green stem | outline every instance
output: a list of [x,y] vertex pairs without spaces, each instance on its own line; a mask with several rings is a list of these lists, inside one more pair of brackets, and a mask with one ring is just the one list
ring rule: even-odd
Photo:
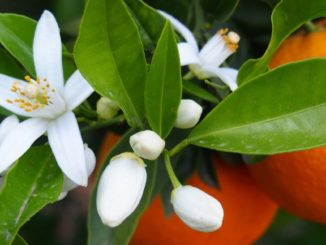
[[116,124],[120,124],[121,123],[125,120],[124,115],[120,115],[111,119],[101,121],[93,122],[92,124],[81,129],[81,132],[84,133],[93,130],[105,127]]
[[216,89],[224,89],[222,90],[228,89],[228,86],[225,86],[217,84],[208,80],[204,80],[205,84],[206,84]]
[[188,139],[185,139],[171,149],[168,153],[171,158],[173,156],[189,145]]
[[178,179],[174,172],[172,165],[170,160],[169,153],[166,149],[164,152],[164,156],[165,166],[169,177],[174,189],[175,189],[182,185],[181,184]]
[[307,21],[304,25],[306,29],[310,32],[314,32],[318,31],[318,27],[311,21]]
[[189,80],[193,78],[194,76],[192,72],[190,70],[188,73],[183,76],[184,81],[185,80]]

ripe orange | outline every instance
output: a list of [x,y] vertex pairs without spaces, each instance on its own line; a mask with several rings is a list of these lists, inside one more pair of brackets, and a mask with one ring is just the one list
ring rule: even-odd
[[220,190],[212,187],[202,182],[197,174],[192,176],[187,183],[197,187],[208,193],[218,199],[221,203],[224,209],[224,220],[221,229],[215,232],[209,233],[203,233],[195,231],[189,228],[174,214],[170,217],[165,217],[162,205],[159,197],[155,198],[150,206],[145,212],[141,218],[131,243],[133,245],[211,245],[215,244],[232,245],[247,245],[251,244],[261,236],[269,225],[272,220],[277,209],[277,205],[257,187],[247,171],[246,166],[237,167],[233,167],[223,164],[217,157],[213,157],[214,162],[217,166],[217,173],[220,185]]
[[[315,149],[276,155],[269,157],[262,162],[249,167],[250,172],[260,186],[283,208],[289,212],[306,219],[322,223],[326,223],[326,147],[323,147]],[[291,61],[296,61],[313,57],[326,57],[326,31],[321,31],[297,36],[293,36],[285,40],[274,56],[269,66],[273,68]]]
[[292,36],[285,40],[277,51],[274,55],[269,65],[272,68],[294,61],[297,61],[309,58],[326,57],[326,47],[325,43],[326,39],[326,31],[321,31],[317,32],[313,32],[308,34],[301,34]]

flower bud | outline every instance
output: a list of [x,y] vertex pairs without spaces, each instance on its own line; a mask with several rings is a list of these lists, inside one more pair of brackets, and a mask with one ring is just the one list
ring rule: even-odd
[[110,99],[105,97],[101,97],[97,102],[96,107],[97,112],[99,116],[99,118],[106,119],[110,119],[114,117],[118,112],[120,109],[117,103],[114,101]]
[[137,133],[131,136],[129,140],[131,146],[134,152],[139,156],[145,159],[152,160],[153,160],[157,159],[163,150],[165,146],[165,141],[157,134],[153,131],[149,130],[145,130]]
[[198,122],[202,113],[202,108],[198,103],[193,100],[189,99],[183,99],[180,104],[178,108],[177,117],[174,125],[176,128],[185,129],[190,128],[196,125]]
[[[88,176],[90,176],[93,171],[95,167],[96,162],[96,158],[94,152],[86,145],[88,144],[84,144],[84,149],[85,159]],[[67,196],[62,194],[65,193],[67,194],[67,192],[79,186],[77,184],[64,175],[64,178],[62,192],[60,196],[62,198],[58,200],[60,200]]]
[[221,227],[224,213],[221,205],[219,201],[214,198],[201,190],[192,186],[186,185],[188,186],[181,186],[173,190],[171,197],[171,201],[173,205],[174,209],[176,213],[183,222],[188,226],[195,230],[206,232],[211,232],[216,230]]
[[113,158],[103,172],[99,182],[97,193],[97,198],[96,200],[98,213],[103,223],[111,227],[115,227],[122,223],[137,207],[143,194],[147,177],[144,161],[133,153],[126,152],[128,153],[123,153]]

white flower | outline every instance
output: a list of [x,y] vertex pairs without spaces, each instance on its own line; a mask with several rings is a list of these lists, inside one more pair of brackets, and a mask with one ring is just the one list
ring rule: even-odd
[[182,35],[186,42],[182,42],[178,44],[178,47],[181,65],[189,65],[189,70],[200,79],[206,79],[212,77],[219,77],[223,82],[229,86],[232,91],[237,88],[236,78],[237,76],[237,70],[230,68],[220,68],[219,66],[232,54],[237,50],[240,39],[239,35],[234,32],[230,32],[226,29],[222,29],[215,34],[203,47],[200,51],[194,36],[188,28],[172,16],[162,11],[159,11],[164,17],[170,21],[176,31],[177,31]]
[[220,203],[216,199],[199,189],[192,186],[180,186],[173,190],[171,197],[171,201],[173,205],[174,209],[176,213],[184,223],[193,229],[204,232],[209,232],[217,230],[221,227],[224,214],[223,209]]
[[[8,133],[19,125],[19,121],[17,117],[18,116],[12,115],[7,117],[1,122],[0,127],[0,148],[2,143],[2,142],[5,137]],[[3,169],[5,170],[1,171],[0,180],[0,188],[4,180],[4,176],[6,172],[9,169]]]
[[9,132],[3,140],[0,149],[0,172],[6,169],[29,149],[33,142],[42,135],[47,132],[49,143],[60,168],[71,180],[80,185],[86,186],[88,177],[83,144],[77,121],[72,111],[91,94],[93,90],[77,69],[64,84],[62,61],[62,47],[58,25],[53,15],[45,10],[36,26],[33,45],[33,51],[34,63],[37,76],[34,80],[28,76],[25,77],[25,81],[0,74],[0,105],[16,114],[29,118],[21,123],[14,129]]
[[[88,144],[84,144],[84,151],[86,164],[88,177],[91,175],[95,167],[96,163],[96,158],[94,152],[86,145]],[[66,193],[71,190],[77,187],[78,185],[67,177],[67,176],[64,175],[64,178],[62,192],[64,192]]]
[[189,99],[182,99],[178,108],[177,117],[174,126],[177,128],[185,129],[190,128],[196,125],[198,122],[202,113],[202,108],[198,103],[193,100]]
[[105,97],[101,97],[97,102],[96,107],[97,112],[100,118],[106,119],[110,119],[114,117],[118,112],[120,109],[117,103],[117,102]]
[[98,187],[96,200],[98,213],[103,223],[111,227],[119,226],[137,207],[141,199],[145,186],[147,177],[144,161],[134,154],[126,152],[128,153],[123,153],[111,159],[110,163],[105,169],[101,175]]
[[139,156],[145,159],[152,160],[153,160],[157,159],[162,152],[165,146],[165,142],[158,134],[153,131],[149,130],[145,130],[140,132],[139,132],[131,136],[129,140],[131,146],[134,152]]

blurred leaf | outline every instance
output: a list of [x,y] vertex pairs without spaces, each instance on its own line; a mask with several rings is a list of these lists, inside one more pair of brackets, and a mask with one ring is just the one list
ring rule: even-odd
[[220,1],[212,0],[201,0],[203,6],[205,10],[206,11],[213,14],[215,19],[221,22],[226,21],[232,15],[236,8],[240,0],[218,0]]
[[0,194],[0,245],[11,244],[20,227],[47,204],[55,202],[61,192],[62,187],[63,177],[61,170],[59,169],[50,149],[49,146],[32,147],[27,153],[25,153],[9,171],[6,175]]
[[152,63],[147,78],[145,93],[145,106],[148,119],[151,128],[163,138],[167,137],[172,129],[177,116],[178,107],[181,99],[182,91],[181,76],[179,56],[177,45],[174,35],[174,32],[169,22],[166,22],[160,39],[159,40],[152,59]]
[[13,57],[8,54],[5,50],[0,47],[0,73],[3,74],[14,77],[23,77],[24,75],[24,74],[21,67],[19,65]]
[[157,11],[142,1],[140,0],[125,0],[126,3],[130,9],[134,14],[141,26],[146,33],[154,43],[157,43],[162,31],[164,26],[165,20]]
[[119,105],[124,112],[129,124],[134,127],[141,127],[144,114],[144,90],[146,75],[146,63],[143,49],[137,27],[122,0],[89,0],[80,27],[80,33],[75,48],[75,59],[78,67],[83,75],[98,93],[117,101]]
[[18,234],[17,234],[12,244],[13,245],[28,245],[28,243]]
[[[151,198],[156,175],[157,162],[146,161],[147,180],[146,185],[141,201],[136,209],[122,224],[115,228],[111,228],[104,225],[98,215],[96,207],[96,199],[97,187],[100,176],[100,174],[97,177],[95,188],[93,189],[90,200],[88,216],[88,245],[122,245],[127,244],[131,237],[135,229],[139,219],[141,215],[145,210],[149,203]],[[101,174],[107,165],[108,165],[111,158],[116,155],[127,151],[131,151],[129,143],[129,137],[136,132],[133,130],[129,130],[121,139],[115,146],[108,155],[106,160],[102,167],[100,172]]]
[[216,104],[220,101],[215,96],[206,90],[197,85],[193,82],[187,80],[183,80],[183,90],[184,92],[209,102],[213,104]]
[[326,74],[326,59],[312,59],[306,61],[289,64],[276,69],[256,78],[230,95],[206,116],[198,126],[194,128],[189,137],[189,142],[198,146],[224,151],[251,154],[272,154],[306,149],[320,146],[326,144],[326,131],[324,125],[326,110],[326,97],[324,93],[326,86],[325,80]]
[[36,23],[35,21],[24,16],[13,14],[0,14],[0,42],[8,52],[20,62],[32,76],[35,76],[35,71],[34,67],[32,49],[32,45]]
[[326,1],[322,0],[318,0],[310,1],[308,5],[306,0],[284,0],[277,5],[273,12],[272,17],[272,27],[273,27],[271,40],[267,49],[265,53],[261,58],[257,59],[248,60],[241,68],[239,72],[238,79],[238,84],[243,84],[248,82],[260,74],[264,73],[268,69],[268,64],[272,56],[277,49],[285,38],[289,36],[292,32],[309,20],[317,18],[326,16]]

